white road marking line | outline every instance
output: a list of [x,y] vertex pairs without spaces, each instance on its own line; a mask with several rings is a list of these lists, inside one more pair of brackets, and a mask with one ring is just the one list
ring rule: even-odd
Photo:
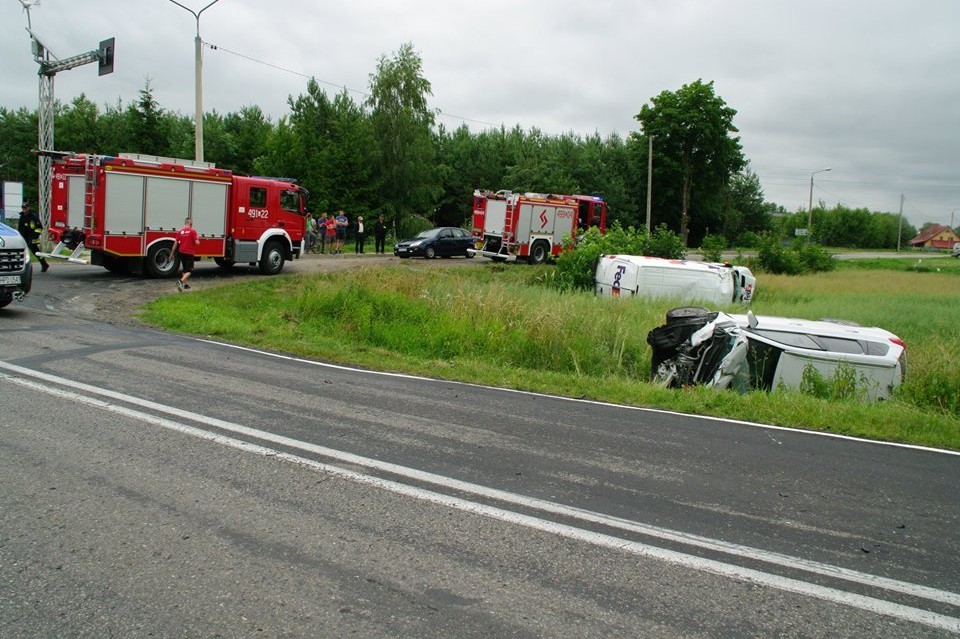
[[[666,549],[570,526],[352,471],[201,429],[67,390],[51,388],[30,380],[11,376],[0,376],[13,383],[236,449],[273,457],[305,466],[352,481],[372,486],[402,495],[599,546],[618,550],[721,576],[738,579],[944,630],[960,634],[960,619],[904,605]],[[380,470],[441,486],[540,510],[748,558],[902,593],[955,606],[960,603],[958,594],[867,574],[739,545],[655,527],[456,480],[292,439],[44,373],[0,361],[0,367],[13,373],[135,405],[284,446],[338,459],[343,462]]]
[[618,404],[596,400],[589,400],[515,389],[488,386],[480,384],[450,380],[442,380],[416,375],[372,370],[305,359],[202,338],[192,338],[203,343],[247,352],[258,355],[326,368],[370,375],[458,385],[569,402],[616,408],[625,410],[682,417],[691,419],[706,420],[787,433],[815,436],[881,446],[916,450],[956,456],[960,456],[960,451],[896,442],[889,442],[862,438],[848,435],[752,422],[737,419],[685,413],[667,410]]

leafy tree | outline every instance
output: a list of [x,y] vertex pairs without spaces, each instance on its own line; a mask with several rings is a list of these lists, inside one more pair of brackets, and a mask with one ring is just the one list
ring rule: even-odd
[[94,147],[98,152],[106,154],[115,154],[120,152],[137,150],[134,144],[129,141],[126,110],[119,98],[114,105],[106,105],[98,118],[98,129],[99,142]]
[[155,99],[153,95],[149,80],[147,80],[144,88],[139,91],[140,97],[136,104],[131,104],[126,111],[128,126],[128,137],[126,141],[132,145],[132,150],[139,153],[162,156],[171,155],[170,150],[168,121],[164,120],[164,112]]
[[11,110],[0,106],[0,176],[5,181],[18,181],[24,183],[25,198],[37,202],[38,163],[36,156],[30,151],[36,148],[38,139],[38,119],[37,112],[21,108],[17,110]]
[[57,149],[77,152],[106,153],[107,149],[100,148],[101,140],[99,129],[99,111],[96,105],[86,98],[85,94],[81,93],[66,109],[59,109],[55,117],[55,144]]
[[[661,188],[670,200],[657,199],[660,210],[679,210],[679,223],[680,235],[686,240],[689,232],[698,237],[719,221],[719,195],[723,193],[730,177],[746,165],[739,139],[731,134],[738,132],[732,121],[736,111],[715,94],[712,80],[708,84],[698,80],[674,92],[664,91],[652,99],[650,105],[644,105],[635,117],[641,124],[645,141],[652,135],[654,139],[655,168],[654,179],[656,195]],[[691,218],[690,211],[696,205],[699,216]]]
[[230,113],[225,116],[224,121],[225,130],[232,139],[232,148],[234,155],[229,158],[223,158],[224,166],[229,166],[234,170],[243,174],[253,174],[256,161],[265,153],[267,140],[273,129],[270,119],[266,117],[258,106],[246,106],[238,113]]
[[740,237],[747,232],[757,234],[767,231],[771,228],[772,218],[770,205],[764,202],[762,189],[758,175],[747,169],[732,175],[727,186],[724,208],[722,233],[729,245],[735,245]]
[[430,83],[423,77],[422,60],[410,42],[401,46],[392,58],[380,57],[375,75],[371,76],[369,98],[366,103],[371,109],[372,124],[378,152],[377,173],[380,197],[386,208],[387,216],[394,219],[416,213],[431,212],[441,192],[435,169],[435,150],[431,128],[434,123],[434,114],[427,106],[427,96],[432,95]]
[[307,92],[291,100],[291,139],[285,154],[285,163],[276,169],[283,175],[297,176],[311,194],[311,207],[318,211],[344,209],[353,217],[370,213],[375,205],[373,168],[375,144],[370,119],[361,106],[354,102],[345,90],[331,99],[312,78],[308,83]]

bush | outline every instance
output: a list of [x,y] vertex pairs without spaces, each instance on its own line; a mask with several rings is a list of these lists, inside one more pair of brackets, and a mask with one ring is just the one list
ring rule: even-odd
[[702,253],[704,261],[709,262],[722,262],[722,253],[726,248],[726,242],[724,236],[709,234],[703,238],[700,249]]
[[751,231],[745,231],[738,236],[736,240],[736,244],[738,247],[749,248],[755,248],[759,246],[762,238],[757,234]]
[[796,275],[803,271],[798,256],[786,250],[777,236],[770,234],[762,235],[757,255],[757,265],[767,273]]
[[675,233],[668,228],[664,223],[655,228],[648,240],[641,255],[645,255],[673,259],[684,259],[686,256],[686,249],[683,241],[679,234]]
[[778,236],[771,234],[765,234],[761,239],[756,262],[757,266],[768,273],[794,275],[834,270],[836,266],[836,261],[824,247],[804,241],[798,241],[789,247],[785,247]]
[[831,271],[836,268],[836,261],[830,253],[820,245],[806,242],[800,244],[798,248],[799,258],[804,268],[808,272],[814,272]]

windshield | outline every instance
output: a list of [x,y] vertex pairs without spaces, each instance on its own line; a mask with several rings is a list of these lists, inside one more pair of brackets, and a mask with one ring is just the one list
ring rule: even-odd
[[423,231],[416,235],[414,239],[427,239],[435,237],[439,233],[440,229],[436,228],[435,229],[431,229]]

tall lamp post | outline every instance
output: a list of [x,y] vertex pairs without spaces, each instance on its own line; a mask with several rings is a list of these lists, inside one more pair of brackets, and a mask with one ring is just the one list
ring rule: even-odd
[[808,224],[807,229],[808,241],[812,241],[812,196],[814,180],[814,176],[818,173],[830,171],[831,167],[828,167],[823,169],[815,171],[811,174],[810,183],[808,207]]
[[214,0],[198,11],[193,10],[174,0],[169,1],[189,12],[196,18],[195,54],[195,161],[203,162],[204,153],[203,144],[203,111],[202,88],[202,42],[199,30],[200,15],[220,0]]

